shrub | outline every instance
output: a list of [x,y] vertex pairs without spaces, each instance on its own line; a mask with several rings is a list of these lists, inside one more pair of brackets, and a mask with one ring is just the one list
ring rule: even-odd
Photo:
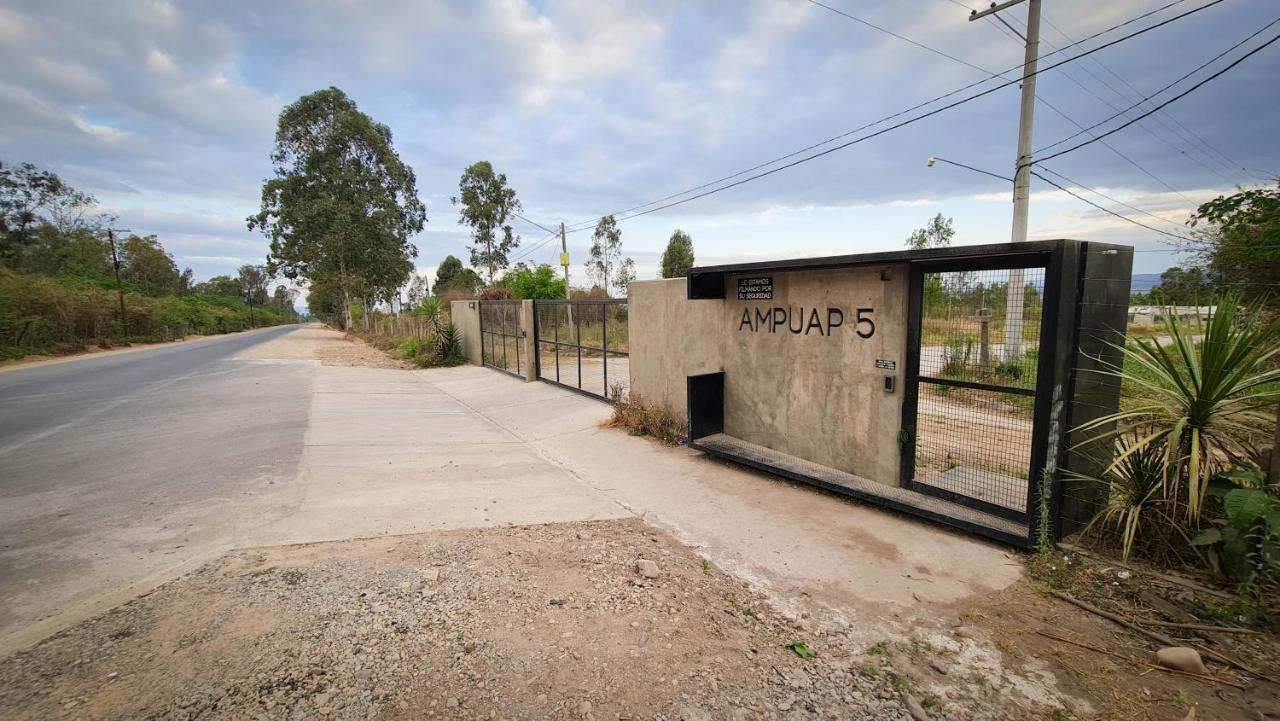
[[[119,322],[119,299],[114,289],[73,277],[62,279],[23,275],[0,267],[0,355],[7,357],[74,350],[90,344],[109,345],[174,340],[192,333],[209,334],[237,331],[249,327],[247,307],[239,299],[198,296],[172,296],[150,297],[131,291],[124,294],[128,331]],[[279,314],[255,307],[254,316],[258,325],[275,325],[285,321]]]
[[1137,339],[1119,349],[1124,362],[1102,372],[1121,378],[1128,397],[1122,410],[1077,427],[1087,435],[1086,444],[1109,440],[1117,452],[1098,479],[1109,487],[1108,503],[1089,526],[1104,529],[1119,543],[1125,557],[1132,553],[1161,562],[1205,559],[1233,580],[1242,594],[1260,603],[1280,587],[1280,489],[1266,486],[1255,464],[1273,429],[1274,409],[1280,390],[1280,322],[1244,313],[1235,298],[1223,298],[1206,321],[1192,329],[1165,313],[1165,341]]
[[669,445],[676,445],[688,436],[688,425],[679,419],[662,405],[648,403],[637,394],[623,395],[620,385],[615,384],[611,390],[610,395],[614,403],[612,417],[604,424],[609,427],[625,428],[634,435],[647,435]]
[[1170,340],[1165,344],[1139,339],[1118,348],[1124,355],[1125,365],[1104,371],[1135,387],[1142,398],[1135,406],[1082,425],[1078,430],[1095,431],[1114,425],[1115,429],[1100,435],[1121,434],[1136,426],[1149,432],[1131,440],[1112,463],[1108,472],[1125,462],[1126,456],[1153,446],[1162,450],[1162,492],[1174,505],[1174,518],[1196,526],[1210,479],[1256,457],[1273,415],[1264,409],[1280,397],[1280,368],[1273,361],[1280,356],[1280,325],[1257,318],[1246,318],[1234,298],[1224,298],[1204,324],[1202,342],[1168,312],[1164,326]]

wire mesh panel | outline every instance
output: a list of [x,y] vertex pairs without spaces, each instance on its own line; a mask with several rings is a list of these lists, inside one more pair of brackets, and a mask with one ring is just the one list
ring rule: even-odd
[[1028,482],[1031,464],[1044,297],[1044,267],[924,273],[921,288],[920,342],[916,402],[913,484],[917,489],[1008,516],[1024,516],[1027,510]]
[[481,355],[483,364],[523,377],[525,364],[530,360],[522,357],[522,340],[520,324],[520,301],[500,300],[482,300],[480,304]]
[[611,401],[625,394],[629,386],[628,301],[619,299],[597,300],[535,300],[535,314],[537,318],[538,375],[543,380],[567,386]]

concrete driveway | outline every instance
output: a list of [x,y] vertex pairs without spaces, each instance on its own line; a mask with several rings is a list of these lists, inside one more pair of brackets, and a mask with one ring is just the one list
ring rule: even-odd
[[[1019,577],[1021,565],[1002,547],[676,448],[602,427],[611,406],[550,384],[528,383],[496,371],[474,366],[416,371],[325,365],[325,348],[351,343],[332,331],[308,327],[259,344],[222,363],[219,372],[250,384],[234,397],[176,380],[168,403],[180,406],[206,396],[213,412],[256,428],[277,425],[290,441],[237,475],[236,485],[219,487],[218,502],[179,490],[210,483],[263,452],[233,437],[199,450],[175,436],[163,445],[167,457],[191,455],[179,478],[162,464],[136,467],[152,486],[164,489],[168,505],[153,510],[141,491],[117,491],[143,523],[122,530],[105,521],[73,533],[59,532],[56,518],[40,520],[37,497],[5,515],[9,523],[33,522],[44,530],[29,537],[7,531],[2,591],[11,593],[14,567],[23,567],[22,600],[6,618],[0,656],[107,608],[233,548],[454,529],[637,517],[671,532],[717,565],[766,590],[778,605],[798,615],[813,613],[867,627],[932,619],[938,607],[1005,587]],[[172,418],[163,404],[134,406],[130,427],[167,436]],[[90,513],[95,496],[68,492],[76,475],[68,469],[55,493],[72,513]],[[125,557],[158,542],[183,546],[166,562],[136,563]],[[40,565],[49,554],[74,557],[80,565],[61,569]],[[138,456],[148,458],[151,446],[138,444]],[[68,434],[64,445],[77,448],[80,439]]]

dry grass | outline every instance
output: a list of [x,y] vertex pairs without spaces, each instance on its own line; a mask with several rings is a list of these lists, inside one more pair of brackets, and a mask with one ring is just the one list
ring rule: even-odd
[[615,396],[613,415],[604,425],[608,427],[624,428],[634,435],[648,435],[668,445],[677,445],[688,436],[688,428],[686,422],[676,416],[661,404],[649,403],[635,393],[622,397]]

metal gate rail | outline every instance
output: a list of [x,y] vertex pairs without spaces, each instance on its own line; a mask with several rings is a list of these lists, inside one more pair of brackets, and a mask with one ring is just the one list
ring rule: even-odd
[[538,379],[611,402],[616,401],[629,384],[628,305],[626,299],[601,299],[555,300],[534,300],[535,365]]
[[[483,365],[502,371],[520,378],[524,378],[523,367],[520,351],[524,334],[520,326],[520,300],[480,300],[479,318],[481,345],[481,356]],[[514,371],[511,366],[512,354],[515,362]],[[514,346],[514,353],[510,352]]]

